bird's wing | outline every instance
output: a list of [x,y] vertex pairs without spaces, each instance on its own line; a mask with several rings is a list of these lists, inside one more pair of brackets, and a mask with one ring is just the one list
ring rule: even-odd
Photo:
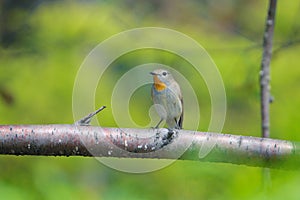
[[173,86],[175,87],[173,87],[175,91],[172,92],[176,92],[177,95],[178,93],[179,100],[180,98],[182,108],[182,112],[177,122],[178,122],[178,128],[179,126],[181,130],[182,128],[183,123],[183,119],[184,113],[183,115],[184,110],[183,107],[184,109],[183,104],[183,98],[182,96],[180,87],[178,83],[177,82],[173,82]]
[[180,128],[181,129],[182,129],[183,121],[184,111],[183,113],[184,109],[183,103],[183,99],[181,96],[181,100],[180,98],[182,106],[182,112],[180,116],[178,121],[178,125]]

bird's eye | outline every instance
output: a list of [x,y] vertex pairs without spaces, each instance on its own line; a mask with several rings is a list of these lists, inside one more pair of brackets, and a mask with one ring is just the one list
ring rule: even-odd
[[162,75],[165,76],[167,75],[167,72],[163,72]]

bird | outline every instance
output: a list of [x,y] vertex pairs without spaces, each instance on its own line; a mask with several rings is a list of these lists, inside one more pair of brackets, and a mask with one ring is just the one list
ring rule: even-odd
[[165,120],[167,125],[169,129],[182,129],[183,121],[183,99],[180,87],[170,72],[164,69],[157,69],[149,73],[153,76],[153,84],[151,90],[151,95],[156,111],[161,118],[155,128],[158,128],[162,121]]

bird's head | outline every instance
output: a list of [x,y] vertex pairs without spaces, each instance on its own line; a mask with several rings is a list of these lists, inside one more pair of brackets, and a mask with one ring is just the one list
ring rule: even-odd
[[153,75],[154,84],[155,88],[159,91],[163,90],[169,85],[170,85],[173,80],[172,74],[168,71],[164,69],[157,69],[149,73],[152,75]]

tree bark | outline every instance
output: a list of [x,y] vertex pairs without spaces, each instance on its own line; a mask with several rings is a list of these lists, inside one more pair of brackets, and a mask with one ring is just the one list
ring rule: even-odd
[[[290,169],[300,169],[300,164],[299,143],[295,142],[265,138],[214,133],[183,130],[171,131],[165,128],[159,129],[112,128],[91,126],[63,125],[8,125],[0,126],[0,154],[19,155],[56,156],[85,156],[108,157],[137,158],[164,159],[172,159],[191,160],[240,164],[251,166]],[[214,144],[212,148],[204,158],[198,156],[204,143],[208,142]],[[182,155],[177,154],[182,151]]]

